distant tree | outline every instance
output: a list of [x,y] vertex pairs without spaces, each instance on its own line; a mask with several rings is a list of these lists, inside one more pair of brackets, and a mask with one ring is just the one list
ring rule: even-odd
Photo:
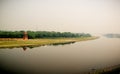
[[[64,32],[58,32],[50,31],[52,32],[48,31],[27,31],[28,35],[29,40],[30,39],[39,38],[52,38],[65,37],[65,38],[72,37],[91,37],[91,35],[89,34],[82,33],[78,33]],[[23,38],[24,34],[24,31],[0,31],[0,38]]]

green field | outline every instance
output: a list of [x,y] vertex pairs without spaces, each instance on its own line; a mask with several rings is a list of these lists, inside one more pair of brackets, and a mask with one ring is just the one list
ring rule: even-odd
[[37,46],[48,45],[52,44],[65,43],[74,42],[83,41],[96,39],[99,37],[81,37],[79,38],[53,38],[49,39],[51,38],[47,38],[43,39],[45,38],[41,39],[31,39],[27,40],[19,39],[4,39],[0,40],[0,48],[12,47],[16,47],[27,46]]

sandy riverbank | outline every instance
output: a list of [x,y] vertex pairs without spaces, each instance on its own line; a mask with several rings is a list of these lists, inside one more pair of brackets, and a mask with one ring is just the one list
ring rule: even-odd
[[53,38],[49,39],[51,38],[39,39],[31,39],[27,40],[19,39],[10,39],[12,38],[6,39],[1,39],[0,42],[0,48],[11,47],[15,47],[28,46],[38,46],[47,45],[61,43],[65,43],[74,42],[83,41],[96,39],[99,37],[82,37],[80,38]]

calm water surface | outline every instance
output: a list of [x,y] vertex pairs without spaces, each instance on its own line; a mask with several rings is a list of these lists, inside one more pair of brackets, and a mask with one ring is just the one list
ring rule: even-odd
[[0,69],[4,71],[19,73],[78,73],[82,72],[89,71],[94,68],[95,69],[104,68],[102,67],[110,66],[118,64],[120,64],[120,39],[118,38],[109,38],[101,37],[101,38],[94,40],[85,41],[79,42],[72,44],[67,45],[49,46],[44,46],[32,48],[33,49],[27,48],[24,52],[23,48],[16,48],[8,49],[10,48],[4,49],[0,49]]

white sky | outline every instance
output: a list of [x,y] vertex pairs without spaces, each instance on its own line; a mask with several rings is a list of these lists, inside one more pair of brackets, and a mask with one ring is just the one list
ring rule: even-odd
[[59,31],[61,32],[65,31],[70,32],[75,32],[79,33],[83,32],[88,33],[120,33],[120,0],[0,0],[0,30],[28,30],[53,31]]

